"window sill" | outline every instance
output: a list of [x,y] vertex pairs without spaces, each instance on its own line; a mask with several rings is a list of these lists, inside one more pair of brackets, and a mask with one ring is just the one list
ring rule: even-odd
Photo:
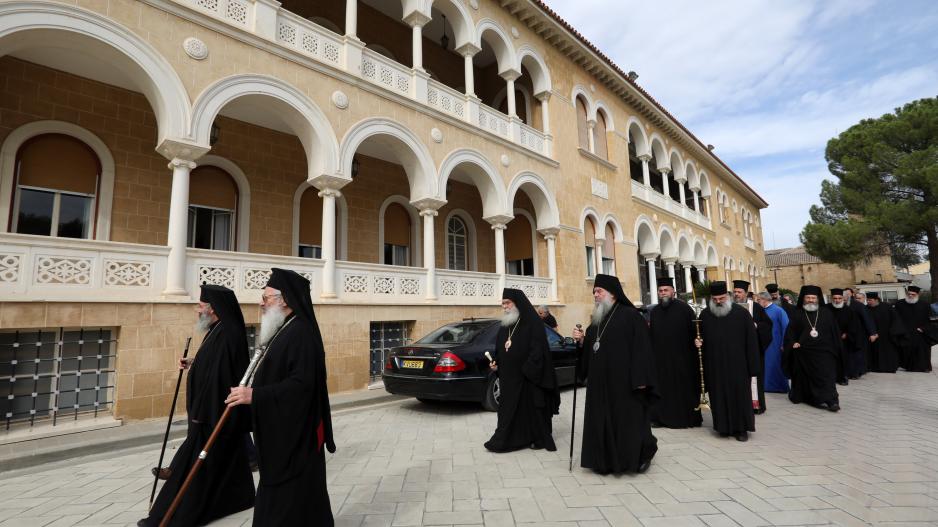
[[610,170],[614,171],[618,170],[617,166],[602,158],[593,153],[586,150],[578,147],[580,155],[605,167]]

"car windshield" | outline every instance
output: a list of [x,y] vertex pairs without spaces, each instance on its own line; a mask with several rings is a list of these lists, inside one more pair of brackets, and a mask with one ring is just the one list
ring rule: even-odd
[[465,322],[446,325],[435,330],[418,341],[417,344],[466,344],[471,342],[480,334],[492,325],[493,321],[479,321],[477,322]]

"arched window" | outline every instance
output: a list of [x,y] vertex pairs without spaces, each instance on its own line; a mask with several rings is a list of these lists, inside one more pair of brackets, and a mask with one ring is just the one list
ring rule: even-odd
[[411,259],[411,231],[412,227],[410,214],[399,203],[390,203],[385,211],[384,224],[384,247],[383,264],[388,265],[409,266]]
[[238,188],[232,177],[223,169],[213,166],[199,166],[192,171],[190,177],[187,247],[225,251],[233,250],[236,233],[236,219],[238,200]]
[[16,233],[73,238],[91,238],[94,231],[94,218],[101,167],[99,159],[89,147],[75,138],[61,134],[43,134],[28,141],[18,150],[16,158],[11,231]]
[[607,224],[605,231],[605,239],[603,243],[602,264],[602,271],[604,274],[615,275],[615,235],[611,225]]
[[509,223],[505,234],[505,246],[507,265],[506,270],[508,274],[534,276],[534,249],[532,243],[532,225],[524,215],[516,215],[515,219]]
[[652,159],[649,163],[650,184],[653,189],[660,194],[664,194],[664,177],[658,168],[658,157],[653,152]]
[[643,174],[642,163],[637,154],[635,146],[635,142],[633,134],[629,131],[628,138],[629,169],[631,179],[639,183],[644,183],[644,178]]
[[603,112],[599,111],[597,114],[596,124],[594,128],[594,146],[595,154],[603,159],[608,159],[607,138],[607,128],[606,119]]
[[[322,253],[321,241],[322,237],[322,198],[318,197],[318,188],[310,187],[304,191],[300,201],[300,211],[297,256],[308,258],[322,258]],[[340,211],[337,202],[336,211],[336,248],[341,246],[339,238],[340,228]],[[339,252],[337,248],[337,257]]]
[[468,230],[464,221],[460,217],[453,215],[447,223],[447,245],[448,253],[447,268],[453,270],[459,270],[464,271],[468,270]]
[[589,152],[588,119],[586,105],[582,98],[578,96],[575,101],[576,105],[576,113],[579,149],[580,148]]
[[591,218],[587,218],[584,223],[585,247],[587,266],[587,276],[591,277],[596,275],[595,256],[595,247],[596,241],[595,230],[595,226]]

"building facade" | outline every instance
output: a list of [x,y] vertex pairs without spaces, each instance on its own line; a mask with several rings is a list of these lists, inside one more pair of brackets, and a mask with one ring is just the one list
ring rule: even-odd
[[10,375],[0,389],[10,391],[0,415],[8,424],[96,412],[132,420],[167,414],[177,373],[174,366],[194,322],[193,306],[201,283],[218,283],[236,290],[250,325],[258,324],[257,302],[271,267],[287,267],[309,276],[325,341],[331,391],[363,389],[383,365],[380,350],[462,317],[494,316],[503,286],[521,287],[534,302],[552,305],[563,327],[586,320],[592,305],[589,278],[599,271],[618,275],[633,302],[654,302],[654,277],[669,273],[685,291],[694,280],[745,278],[759,285],[766,281],[760,211],[767,203],[624,72],[537,0],[350,0],[331,2],[252,0],[37,0],[0,3],[0,348],[0,364]]
[[[897,284],[897,275],[888,255],[874,257],[870,261],[851,268],[845,268],[835,264],[822,262],[818,257],[808,254],[803,246],[789,248],[768,250],[765,253],[766,270],[770,279],[782,287],[798,292],[803,285],[819,285],[827,296],[831,288],[855,287],[870,284],[871,288],[862,288],[866,290],[881,290],[871,286],[878,284]],[[896,300],[891,295],[890,300]]]

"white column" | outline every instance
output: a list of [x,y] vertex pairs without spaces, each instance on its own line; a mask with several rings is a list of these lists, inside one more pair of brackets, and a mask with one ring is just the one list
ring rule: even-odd
[[595,238],[595,248],[596,268],[596,274],[604,274],[603,263],[603,258],[604,238]]
[[324,262],[321,298],[336,298],[335,282],[336,268],[336,199],[342,195],[338,190],[326,188],[317,194],[323,199],[322,214],[321,256]]
[[657,279],[655,266],[657,255],[644,255],[647,260],[649,285],[650,291],[651,304],[654,305],[658,303],[657,292]]
[[427,276],[426,300],[437,300],[436,292],[435,263],[435,254],[434,219],[438,214],[437,209],[424,209],[419,213],[424,219],[424,230],[423,234],[424,240],[424,253],[423,257]]
[[473,59],[474,53],[464,53],[464,66],[465,88],[465,94],[468,96],[475,96],[474,87],[474,70]]
[[357,0],[346,0],[346,21],[345,36],[352,38],[357,38]]
[[676,278],[675,261],[666,261],[667,268],[668,272],[668,276],[676,283]]
[[[497,223],[492,225],[495,236],[495,268],[496,272],[499,276],[499,288],[503,289],[505,285],[506,264],[505,257],[504,232],[507,227],[504,223]],[[500,296],[501,291],[497,292]]]
[[192,161],[175,157],[168,166],[173,172],[168,228],[167,244],[170,250],[168,257],[167,274],[167,284],[163,295],[187,295],[185,284],[186,264],[190,173],[197,165]]
[[545,135],[550,135],[549,103],[550,95],[549,90],[536,95],[541,104],[542,130]]
[[548,265],[548,276],[551,280],[551,288],[550,301],[554,302],[558,301],[558,287],[556,265],[556,233],[548,232],[543,235],[547,243]]
[[683,264],[685,287],[686,292],[690,293],[693,289],[693,284],[691,274],[691,263],[686,263],[688,264]]
[[669,184],[669,177],[670,170],[667,168],[660,168],[659,171],[662,177],[662,191],[665,197],[667,197],[670,201]]
[[588,120],[587,122],[588,128],[587,133],[588,131],[588,146],[591,153],[595,153],[595,134],[594,130],[596,125],[596,120]]
[[699,190],[693,190],[694,204],[694,210],[700,213],[700,211]]
[[684,182],[680,182],[676,181],[679,186],[679,193],[680,203],[682,207],[686,207],[686,194]]
[[418,23],[412,23],[412,67],[416,70],[423,70],[422,59],[422,31],[423,25]]
[[511,118],[517,116],[516,106],[515,91],[515,79],[510,77],[509,76],[506,80],[507,113]]
[[649,161],[651,160],[651,156],[645,155],[641,155],[637,157],[639,158],[642,164],[642,169],[643,183],[646,187],[650,187],[650,182]]

